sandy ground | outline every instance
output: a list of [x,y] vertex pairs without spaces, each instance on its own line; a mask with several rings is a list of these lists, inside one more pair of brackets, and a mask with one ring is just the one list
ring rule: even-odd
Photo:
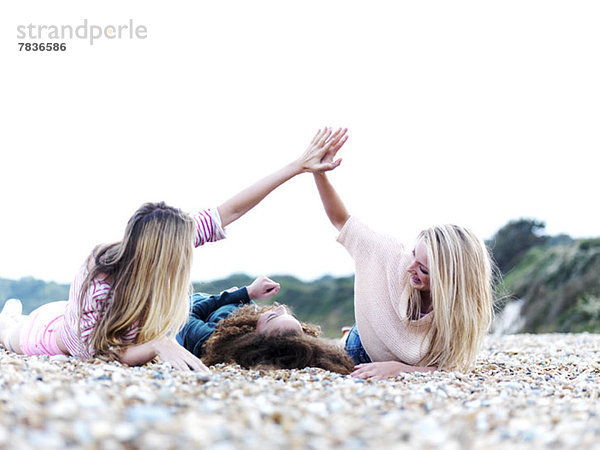
[[519,335],[489,338],[472,372],[458,373],[409,374],[386,381],[362,381],[315,369],[292,371],[248,371],[233,367],[214,367],[209,375],[177,372],[162,364],[152,364],[139,368],[129,368],[113,363],[88,363],[65,357],[22,357],[0,350],[0,448],[115,448],[261,448],[478,448],[600,448],[600,335],[554,335]]

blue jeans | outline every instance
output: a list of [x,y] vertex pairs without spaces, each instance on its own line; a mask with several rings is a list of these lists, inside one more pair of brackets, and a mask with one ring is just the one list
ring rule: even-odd
[[356,324],[354,324],[347,337],[344,349],[347,353],[357,364],[368,363],[372,362],[369,356],[366,351],[362,345]]

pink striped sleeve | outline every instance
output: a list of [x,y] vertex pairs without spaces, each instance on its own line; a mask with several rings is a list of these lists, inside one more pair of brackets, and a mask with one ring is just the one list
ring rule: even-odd
[[124,343],[133,343],[135,340],[139,332],[139,322],[137,319],[132,325],[128,327],[128,328],[122,336],[121,339]]
[[85,297],[83,307],[83,312],[81,320],[81,334],[82,338],[87,337],[91,332],[98,320],[100,311],[110,292],[110,285],[103,280],[92,280],[89,291],[89,294]]
[[196,230],[194,242],[194,246],[197,247],[203,245],[208,242],[215,242],[225,238],[226,236],[221,224],[221,220],[217,209],[207,209],[199,212],[193,216],[194,221],[196,225]]

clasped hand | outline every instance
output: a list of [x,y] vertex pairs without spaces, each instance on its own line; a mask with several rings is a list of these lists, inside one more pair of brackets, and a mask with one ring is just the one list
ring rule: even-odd
[[327,127],[318,131],[304,153],[299,160],[302,172],[320,172],[333,170],[341,164],[341,158],[334,160],[337,153],[347,140],[347,129],[339,128],[334,134],[331,128]]

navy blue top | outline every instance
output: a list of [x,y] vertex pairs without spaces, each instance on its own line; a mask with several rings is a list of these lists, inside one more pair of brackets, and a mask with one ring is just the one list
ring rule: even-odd
[[189,351],[199,358],[202,356],[202,346],[212,334],[217,324],[222,320],[226,318],[238,308],[243,305],[251,302],[247,292],[247,289],[244,287],[232,292],[224,292],[219,295],[211,296],[199,293],[195,294],[190,298],[191,306],[190,318],[187,323],[178,334],[176,337],[177,341]]

